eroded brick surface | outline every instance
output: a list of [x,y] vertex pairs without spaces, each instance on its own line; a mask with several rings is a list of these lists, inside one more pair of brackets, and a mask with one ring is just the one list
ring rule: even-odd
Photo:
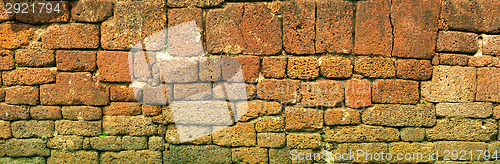
[[452,52],[471,53],[475,53],[478,49],[477,41],[478,37],[478,35],[473,33],[462,32],[450,31],[440,31],[438,35],[437,46],[437,47],[436,51],[441,52]]
[[379,79],[372,82],[372,101],[375,103],[388,103],[411,104],[416,104],[419,99],[419,83],[416,81],[405,80],[395,79],[396,80],[389,79],[385,80]]
[[378,126],[359,125],[357,126],[342,126],[334,127],[331,129],[325,131],[324,141],[329,142],[380,142],[399,141],[399,133],[398,129]]
[[340,0],[342,1],[333,1],[321,0],[316,2],[316,38],[315,43],[316,53],[330,52],[331,53],[342,53],[347,54],[352,52],[353,46],[353,32],[354,18],[353,20],[355,7],[351,1]]
[[466,118],[446,118],[437,120],[436,126],[430,129],[426,130],[426,138],[431,141],[440,140],[446,140],[469,141],[490,141],[495,137],[498,132],[498,126],[496,120],[489,119],[483,120],[477,120]]
[[359,73],[364,76],[371,78],[387,78],[394,77],[396,73],[396,69],[395,64],[391,59],[385,58],[363,58],[356,61],[354,67],[354,72]]
[[344,58],[336,57],[332,57],[334,58],[325,58],[321,60],[320,71],[321,75],[327,78],[350,78],[353,72],[353,68],[351,60]]
[[98,48],[100,43],[99,40],[99,26],[93,24],[71,23],[73,24],[56,25],[50,26],[47,32],[42,35],[42,44],[44,48],[51,49],[72,49],[70,48],[79,49],[93,49]]
[[500,79],[498,78],[500,75],[500,68],[492,68],[488,67],[486,68],[478,68],[477,71],[477,85],[476,100],[479,101],[485,101],[500,102]]
[[434,66],[433,70],[432,81],[421,82],[421,95],[422,99],[432,102],[470,102],[474,100],[474,94],[476,90],[476,68],[472,67],[446,66]]
[[[395,62],[397,70],[395,75],[399,78],[407,79],[420,80],[427,80],[431,78],[432,74],[432,68],[433,68],[430,61],[426,60],[416,60],[411,59],[407,60],[399,60]],[[463,62],[463,60],[464,59],[466,63],[468,58],[463,58],[461,61],[460,58],[455,59]],[[444,59],[442,58],[440,56],[440,59]],[[461,62],[456,62],[459,63]]]
[[325,113],[321,110],[311,108],[295,107],[286,107],[285,110],[285,130],[288,131],[314,131],[323,127],[323,113]]
[[376,0],[372,1],[362,1],[357,4],[356,15],[356,20],[354,53],[362,55],[372,55],[391,56],[392,45],[393,39],[390,16],[390,12],[391,6],[390,2],[385,0]]
[[315,47],[314,49],[315,42],[315,22],[316,16],[315,9],[316,5],[313,1],[302,0],[298,1],[290,1],[285,4],[283,11],[283,47],[286,52],[293,54],[315,54]]
[[436,122],[435,109],[434,105],[430,104],[406,105],[398,105],[400,104],[391,105],[377,104],[372,107],[370,107],[364,110],[361,115],[363,123],[368,124],[374,125],[393,126],[422,126],[429,127],[434,126]]

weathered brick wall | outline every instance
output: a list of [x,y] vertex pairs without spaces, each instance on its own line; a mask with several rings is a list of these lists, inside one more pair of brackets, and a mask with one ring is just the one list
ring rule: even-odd
[[[60,3],[60,13],[5,14],[6,4],[22,0],[0,0],[0,69],[1,75],[0,102],[0,163],[117,163],[122,162],[145,163],[181,163],[189,162],[222,163],[290,163],[290,150],[309,154],[326,150],[337,153],[361,150],[373,152],[416,152],[425,153],[448,150],[488,150],[493,152],[500,149],[498,121],[500,114],[500,0],[304,0],[276,1],[172,0],[163,1],[87,0]],[[231,58],[241,63],[249,101],[248,111],[231,127],[194,126],[194,130],[208,135],[187,143],[180,143],[170,106],[146,105],[138,102],[152,102],[155,96],[164,96],[166,92],[170,100],[199,92],[185,87],[193,82],[168,84],[161,90],[147,89],[134,92],[131,84],[128,51],[147,36],[194,19],[201,33],[205,52],[210,59]],[[216,60],[210,60],[211,74],[191,74],[193,79],[210,82],[216,79],[225,79],[231,67],[217,67]],[[221,96],[215,90],[201,97]],[[426,158],[407,162],[435,162]],[[304,163],[325,163],[325,160],[311,160]],[[235,111],[245,103],[231,105]],[[368,162],[362,159],[350,162]]]

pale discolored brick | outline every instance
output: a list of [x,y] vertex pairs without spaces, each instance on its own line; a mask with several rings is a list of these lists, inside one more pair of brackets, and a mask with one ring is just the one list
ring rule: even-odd
[[465,118],[446,118],[442,119],[438,119],[435,127],[426,130],[426,138],[431,141],[442,140],[468,141],[489,141],[495,138],[498,133],[498,128],[497,121],[492,119],[480,120]]
[[324,141],[329,142],[382,142],[399,141],[400,134],[398,129],[394,128],[385,127],[377,126],[361,125],[356,126],[340,126],[325,130]]
[[355,29],[354,53],[362,55],[372,55],[391,56],[391,54],[393,39],[390,16],[391,4],[389,1],[383,0],[375,0],[371,1],[362,1],[357,3]]
[[55,131],[60,135],[70,135],[89,136],[97,136],[101,134],[102,130],[101,121],[76,121],[62,120],[58,120],[60,121],[55,121]]
[[227,127],[219,131],[215,131],[215,129],[212,135],[212,139],[214,144],[222,146],[230,146],[234,147],[239,146],[255,146],[256,144],[256,136],[255,125],[252,123],[237,123],[235,126]]
[[313,1],[300,0],[302,1],[290,1],[285,3],[283,10],[283,46],[284,50],[288,53],[295,54],[315,54],[315,24],[316,15],[315,10],[316,6]]
[[203,82],[205,83],[198,83],[178,84],[174,84],[173,91],[175,93],[173,96],[176,101],[181,101],[198,100],[196,101],[208,100],[212,98],[212,94],[211,90],[212,88],[212,84],[208,82]]
[[41,50],[35,49],[19,49],[15,51],[15,60],[17,65],[21,67],[26,67],[24,66],[31,67],[40,67],[53,66],[55,63],[55,57],[54,52],[53,50],[49,50],[39,49]]
[[57,120],[62,118],[61,111],[61,107],[57,106],[33,106],[35,107],[31,107],[29,111],[32,119],[41,120]]
[[319,63],[316,58],[312,57],[297,57],[293,58],[288,58],[287,73],[288,77],[292,78],[301,79],[313,79],[319,76]]
[[474,100],[474,94],[476,91],[476,68],[472,67],[446,66],[434,66],[433,70],[433,74],[432,81],[421,82],[421,99],[431,102],[470,102]]
[[325,113],[321,110],[316,109],[312,108],[294,107],[285,107],[285,130],[294,132],[297,131],[314,131],[322,128],[323,126],[323,113]]
[[140,151],[131,151],[111,152],[105,152],[101,154],[100,162],[103,163],[126,163],[132,161],[135,163],[161,163],[162,161],[162,153],[158,151],[142,150],[138,150]]
[[243,147],[239,147],[241,148],[232,148],[231,152],[232,156],[232,161],[238,163],[238,162],[251,163],[267,163],[269,154],[268,149],[264,148],[256,147],[249,148]]
[[263,117],[255,123],[255,128],[257,132],[282,132],[284,131],[285,123],[283,118],[281,117]]
[[240,102],[236,103],[236,113],[239,118],[241,118],[237,121],[247,121],[251,119],[255,118],[261,115],[273,115],[281,113],[282,109],[282,105],[278,102],[268,102],[260,100],[251,100],[253,101],[244,102]]
[[97,107],[87,106],[63,106],[62,109],[62,115],[64,119],[72,120],[76,121],[77,120],[86,120],[90,121],[95,120],[100,120],[102,117],[102,111],[101,109]]
[[55,56],[56,60],[57,68],[60,71],[87,71],[91,72],[95,70],[97,68],[96,65],[96,52],[94,51],[71,51],[57,50]]
[[52,149],[64,149],[75,150],[79,150],[83,149],[83,142],[84,138],[81,136],[71,135],[65,136],[67,135],[57,135],[53,137],[55,138],[50,138],[47,143],[47,147],[51,148]]
[[260,147],[266,147],[277,148],[285,146],[286,136],[286,134],[284,133],[258,133],[257,136],[257,145]]
[[498,78],[500,75],[500,68],[495,68],[488,67],[484,68],[478,68],[477,71],[477,89],[475,101],[485,101],[500,102],[500,79]]
[[266,57],[262,58],[262,64],[261,71],[264,77],[277,78],[282,78],[286,77],[287,59],[286,57]]
[[391,59],[385,58],[363,58],[357,60],[354,65],[354,71],[366,77],[373,78],[389,78],[394,77],[396,73],[396,69],[395,64]]
[[31,120],[27,121],[16,121],[11,123],[11,125],[12,135],[16,138],[30,138],[34,137],[41,138],[46,138],[53,137],[54,135],[55,130],[55,126],[53,121],[40,121]]
[[348,78],[352,76],[353,70],[352,62],[350,59],[338,57],[333,57],[329,58],[325,58],[321,59],[320,70],[321,75],[327,78]]
[[173,114],[176,124],[191,125],[231,125],[233,122],[231,116],[231,112],[226,101],[176,101],[170,104],[171,110]]
[[35,105],[39,104],[39,96],[40,96],[38,87],[24,86],[14,86],[16,87],[11,87],[7,89],[6,90],[6,96],[5,101],[7,104],[26,105]]
[[500,54],[500,35],[486,35],[484,36],[483,37],[483,53],[486,55],[496,55]]
[[422,126],[429,127],[434,126],[436,122],[435,109],[433,104],[402,105],[398,104],[391,105],[387,104],[377,104],[372,107],[370,107],[363,111],[361,115],[363,123],[372,125],[395,126]]
[[321,80],[322,81],[309,82],[305,82],[301,83],[301,105],[307,107],[313,107],[317,106],[332,107],[341,105],[344,99],[344,88],[343,83],[339,81]]
[[99,153],[95,151],[75,151],[73,152],[69,151],[57,150],[53,150],[51,151],[51,155],[47,160],[47,164],[71,163],[81,163],[98,164],[99,162]]
[[43,47],[49,49],[94,49],[99,47],[100,40],[99,37],[99,25],[90,24],[74,23],[69,24],[57,25],[53,25],[48,27],[48,31],[41,36],[42,44]]
[[3,84],[6,85],[36,85],[41,84],[52,83],[56,81],[57,70],[50,68],[17,68],[17,69],[10,71],[6,71],[2,72],[2,76]]
[[426,129],[422,128],[406,127],[408,128],[404,128],[400,129],[401,136],[401,140],[405,141],[414,142],[423,141],[425,138],[425,130]]
[[369,81],[365,79],[361,80],[349,80],[346,82],[345,91],[345,105],[351,108],[358,108],[370,106],[372,104],[371,97],[372,97],[371,90],[371,86],[370,81]]
[[320,143],[321,139],[320,134],[316,134],[318,133],[314,134],[288,134],[287,137],[286,142],[287,140],[287,147],[291,149],[315,149],[320,147]]
[[437,46],[435,47],[437,47],[436,51],[439,52],[451,52],[470,53],[474,54],[478,50],[478,46],[477,41],[479,36],[477,34],[464,32],[448,31],[440,31],[438,35]]
[[325,125],[351,125],[360,124],[361,122],[360,112],[354,109],[348,108],[333,108],[331,109],[327,109],[324,113],[324,117]]
[[438,103],[436,106],[436,115],[439,117],[460,117],[481,118],[486,118],[490,117],[493,113],[493,104],[489,102],[472,102],[468,103]]
[[296,80],[281,80],[269,79],[265,79],[257,85],[257,96],[262,99],[279,100],[281,103],[286,104],[293,104],[297,103],[300,98],[300,94],[296,93],[300,87],[300,81]]
[[372,84],[372,103],[383,103],[406,104],[416,104],[420,98],[419,91],[419,83],[416,81],[405,80],[395,79],[376,79]]

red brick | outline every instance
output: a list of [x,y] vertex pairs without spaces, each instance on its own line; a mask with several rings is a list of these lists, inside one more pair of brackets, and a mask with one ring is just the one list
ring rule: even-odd
[[344,90],[343,83],[338,81],[322,80],[321,81],[309,82],[303,82],[301,85],[301,92],[302,97],[301,101],[301,105],[307,107],[313,107],[317,106],[332,107],[341,105],[344,100]]
[[261,71],[264,77],[277,78],[282,78],[286,77],[287,58],[285,57],[264,57],[262,60],[262,66]]
[[268,155],[269,157],[268,149],[264,148],[256,147],[249,148],[243,147],[239,148],[234,148],[231,150],[232,158],[233,163],[237,163],[241,162],[246,163],[267,163],[268,161]]
[[[139,2],[135,1],[126,1],[124,2],[116,2],[114,8],[114,16],[103,22],[101,26],[101,45],[103,49],[110,50],[127,50],[131,49],[133,45],[140,43],[145,37],[155,37],[163,33],[155,34],[157,32],[165,29],[166,22],[165,15],[166,11],[164,2],[144,1]],[[153,49],[157,49],[160,47],[154,47],[155,45],[147,46],[150,44],[146,44],[146,47]],[[160,39],[154,41],[158,43],[165,43],[165,40]],[[130,20],[136,20],[131,23]],[[122,31],[128,31],[125,33]],[[136,19],[141,18],[143,19]]]
[[396,73],[396,70],[394,62],[390,59],[386,58],[361,58],[363,59],[359,59],[355,62],[354,71],[366,77],[373,78],[387,78],[394,77]]
[[[46,9],[51,7],[47,7],[40,12],[38,12],[41,8],[43,6],[35,4],[35,11],[31,10],[31,8],[28,9],[28,13],[21,13],[15,14],[15,19],[19,22],[27,23],[32,24],[43,24],[61,22],[67,22],[69,21],[70,13],[71,8],[68,2],[64,1],[60,1],[56,2],[52,1],[41,0],[33,1],[23,0],[19,2],[28,3],[29,6],[30,4],[35,2],[40,3],[46,3],[46,7],[50,3],[53,9],[51,13],[50,11]],[[58,6],[59,12],[53,10]],[[18,2],[20,1],[15,1]]]
[[6,91],[6,97],[5,101],[7,104],[28,105],[35,105],[39,104],[39,89],[38,87],[24,86],[17,86],[9,88]]
[[11,22],[6,22],[8,23],[4,23],[0,24],[0,48],[9,49],[15,49],[20,47],[20,46],[28,44],[32,39],[34,35],[35,27],[30,25],[13,23]]
[[407,58],[412,58],[431,59],[435,52],[435,47],[437,35],[439,16],[439,9],[441,4],[441,0],[429,0],[425,1],[413,0],[396,0],[391,2],[392,6],[391,9],[391,21],[394,28],[393,35],[394,33],[394,44],[392,56]]
[[55,121],[55,131],[60,135],[69,135],[88,136],[98,136],[101,134],[102,130],[101,121],[76,121],[62,120],[58,120],[60,121]]
[[55,69],[49,68],[18,68],[14,70],[2,72],[2,76],[3,84],[6,85],[36,85],[41,84],[52,83],[56,81],[56,76],[57,72]]
[[101,109],[97,107],[87,106],[63,106],[62,109],[62,115],[64,119],[72,120],[76,121],[80,121],[87,120],[85,121],[100,120],[102,117],[102,111]]
[[297,1],[288,1],[284,7],[283,18],[283,46],[285,51],[292,54],[315,54],[315,41],[316,37],[315,32],[315,23],[316,15],[315,11],[316,7],[315,3],[312,1],[302,0]]
[[330,109],[327,109],[324,114],[325,125],[347,125],[360,124],[361,122],[360,112],[354,109],[346,108],[334,108]]
[[240,62],[238,63],[237,63],[231,60],[227,60],[225,61],[227,62],[223,63],[222,71],[223,79],[226,80],[230,80],[234,75],[238,73],[239,69],[239,64],[240,64],[243,75],[243,79],[244,78],[246,83],[256,83],[258,79],[260,66],[260,57],[254,56],[236,56],[229,59],[235,59],[233,60]]
[[325,58],[321,59],[321,64],[320,69],[321,75],[327,78],[347,78],[351,77],[353,70],[352,64],[351,60],[350,60],[346,58],[336,57],[332,57],[330,58]]
[[256,138],[255,125],[252,123],[237,123],[237,124],[233,126],[227,127],[219,131],[215,130],[216,129],[213,130],[212,139],[214,144],[222,146],[230,146],[234,147],[241,146],[255,146],[256,144]]
[[496,33],[500,32],[500,24],[499,20],[498,11],[500,11],[500,2],[493,0],[473,0],[469,1],[449,0],[444,0],[443,2],[441,16],[444,19],[445,27],[452,30],[467,31],[479,32],[492,33]]
[[272,55],[280,52],[282,43],[281,38],[282,33],[279,19],[271,14],[271,11],[262,3],[248,3],[244,4],[234,3],[227,3],[223,9],[219,9],[209,10],[206,16],[207,28],[206,30],[207,48],[210,53],[218,54],[219,53],[238,54],[240,53],[254,55]]
[[438,37],[437,44],[436,48],[437,47],[436,51],[441,52],[452,52],[471,53],[475,53],[478,49],[478,43],[477,45],[478,36],[477,34],[464,32],[448,31],[440,31]]
[[446,66],[434,66],[433,70],[433,74],[432,81],[421,82],[421,96],[423,100],[431,102],[472,102],[474,99],[474,94],[476,91],[476,68],[472,67]]
[[128,52],[120,51],[101,51],[97,53],[97,66],[99,69],[99,80],[101,80],[111,82],[131,82],[130,75],[130,71],[128,61]]
[[319,76],[319,63],[316,58],[312,57],[297,57],[295,58],[289,58],[288,63],[287,69],[287,73],[288,77],[292,78],[305,79],[313,79]]
[[350,1],[344,0],[336,1],[322,0],[318,0],[316,6],[316,44],[315,42],[316,53],[322,53],[326,52],[331,53],[339,53],[348,54],[352,52],[353,46],[353,36],[354,12],[355,8],[354,4]]
[[55,128],[54,127],[54,121],[42,121],[30,120],[28,121],[19,121],[13,122],[11,123],[11,127],[12,133],[15,138],[49,138],[54,137]]
[[102,122],[103,129],[107,134],[112,135],[119,135],[142,136],[150,136],[156,134],[158,130],[157,125],[153,124],[152,117],[136,116],[104,116]]
[[15,68],[15,66],[14,53],[8,50],[0,50],[0,70],[10,70]]
[[372,87],[372,101],[375,103],[385,103],[408,104],[416,104],[419,99],[419,83],[415,81],[404,80],[396,79],[388,79],[386,80],[378,79],[373,82]]
[[208,0],[210,1],[202,0],[177,0],[175,1],[167,1],[168,6],[173,7],[213,7],[221,5],[224,1],[225,0]]
[[132,87],[121,85],[110,85],[110,100],[113,101],[137,101],[136,98],[136,96],[138,100],[141,100],[142,98],[142,94],[139,92],[134,93],[134,89]]
[[46,105],[107,105],[109,102],[109,88],[98,84],[95,84],[92,80],[92,75],[89,73],[59,73],[57,77],[57,83],[55,84],[41,85],[40,90],[41,104]]
[[396,61],[396,65],[397,69],[396,76],[399,78],[405,79],[422,80],[427,80],[431,78],[432,76],[432,66],[430,61],[428,60],[419,60],[410,59],[406,60],[400,60]]
[[[168,28],[169,26],[167,37],[168,35],[168,47],[169,51],[168,54],[175,57],[186,56],[204,56],[204,52],[202,42],[204,40],[203,35],[204,24],[203,15],[203,10],[199,8],[179,8],[177,9],[170,9],[168,12]],[[197,28],[192,28],[196,25]],[[194,21],[196,22],[189,22]]]
[[257,145],[260,147],[264,147],[277,148],[282,147],[285,145],[286,137],[285,133],[258,133],[257,136]]
[[287,137],[287,147],[291,149],[316,149],[320,147],[320,140],[321,142],[320,134],[288,134]]
[[478,68],[477,71],[477,84],[476,101],[485,101],[500,102],[500,77],[500,68],[496,68],[487,67],[483,68]]
[[346,106],[353,108],[359,108],[369,106],[373,103],[371,103],[371,98],[372,94],[371,93],[371,85],[369,81],[365,79],[363,80],[348,80],[346,84],[345,95],[345,100]]
[[0,138],[3,139],[7,139],[12,137],[11,129],[10,126],[10,122],[6,121],[0,120]]
[[160,106],[148,105],[142,105],[142,114],[145,116],[156,116],[161,114],[162,110]]
[[295,107],[286,107],[285,110],[285,130],[288,131],[294,131],[292,132],[301,131],[314,131],[323,127],[323,111],[321,110],[311,108]]
[[40,120],[57,120],[62,118],[61,111],[61,107],[57,106],[33,106],[35,107],[31,107],[29,111],[30,113],[31,119]]
[[16,63],[18,66],[23,67],[27,66],[28,67],[36,67],[53,66],[55,63],[55,58],[54,51],[52,50],[46,50],[26,49],[17,49],[15,53]]
[[354,53],[362,55],[372,55],[391,56],[391,54],[393,39],[391,23],[390,16],[391,5],[389,1],[383,0],[375,0],[371,1],[361,1],[357,3],[356,18],[355,38]]
[[71,18],[77,22],[101,22],[105,20],[113,14],[113,3],[110,1],[79,1],[72,5],[71,14]]
[[300,96],[297,92],[300,86],[300,81],[296,80],[288,80],[290,79],[282,80],[269,79],[265,79],[257,85],[257,96],[262,99],[279,100],[281,103],[286,104],[294,104],[298,102],[299,99],[300,101]]
[[487,55],[491,55],[500,54],[500,35],[484,35],[483,38],[483,54]]
[[72,24],[56,25],[49,26],[47,30],[41,37],[42,41],[42,47],[50,49],[93,49],[99,47],[99,26],[92,24],[70,23]]
[[468,64],[469,66],[478,67],[482,67],[491,65],[494,62],[495,58],[491,56],[487,55],[483,55],[479,56],[470,56],[469,59]]
[[440,65],[449,65],[453,66],[455,65],[464,66],[468,64],[469,56],[465,55],[457,54],[438,54],[436,57],[438,58],[439,64]]
[[96,66],[96,52],[94,51],[57,51],[56,53],[57,69],[60,71],[85,71],[90,72],[94,71],[97,67]]

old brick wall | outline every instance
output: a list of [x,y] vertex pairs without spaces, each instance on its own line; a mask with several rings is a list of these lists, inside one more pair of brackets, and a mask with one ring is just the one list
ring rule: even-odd
[[[500,149],[498,120],[500,113],[500,0],[300,0],[272,1],[176,0],[82,0],[69,2],[55,1],[39,1],[47,3],[60,3],[60,13],[5,14],[6,3],[29,2],[20,0],[0,0],[0,73],[0,163],[79,163],[181,163],[189,162],[222,163],[290,163],[290,150],[311,154],[327,150],[338,153],[360,150],[375,152],[418,152],[425,153],[448,150],[488,150],[492,153]],[[170,99],[199,91],[185,89],[185,83],[166,84],[164,90],[146,89],[133,93],[127,54],[131,47],[154,33],[193,19],[201,32],[205,52],[210,59],[231,58],[241,62],[246,84],[249,111],[231,127],[194,127],[208,135],[187,143],[180,143],[172,113],[168,105],[159,106],[141,104],[137,101],[149,101],[152,95],[163,96],[165,92],[174,94]],[[195,74],[192,78],[210,82],[216,79],[224,79],[226,67],[210,62],[212,72],[208,78]],[[405,161],[410,162],[446,163],[441,155],[437,162],[428,159]],[[324,160],[292,162],[325,163]],[[495,162],[483,157],[478,162]],[[217,96],[216,90],[207,97]],[[244,104],[234,104],[233,110]],[[368,162],[362,159],[349,162]]]

